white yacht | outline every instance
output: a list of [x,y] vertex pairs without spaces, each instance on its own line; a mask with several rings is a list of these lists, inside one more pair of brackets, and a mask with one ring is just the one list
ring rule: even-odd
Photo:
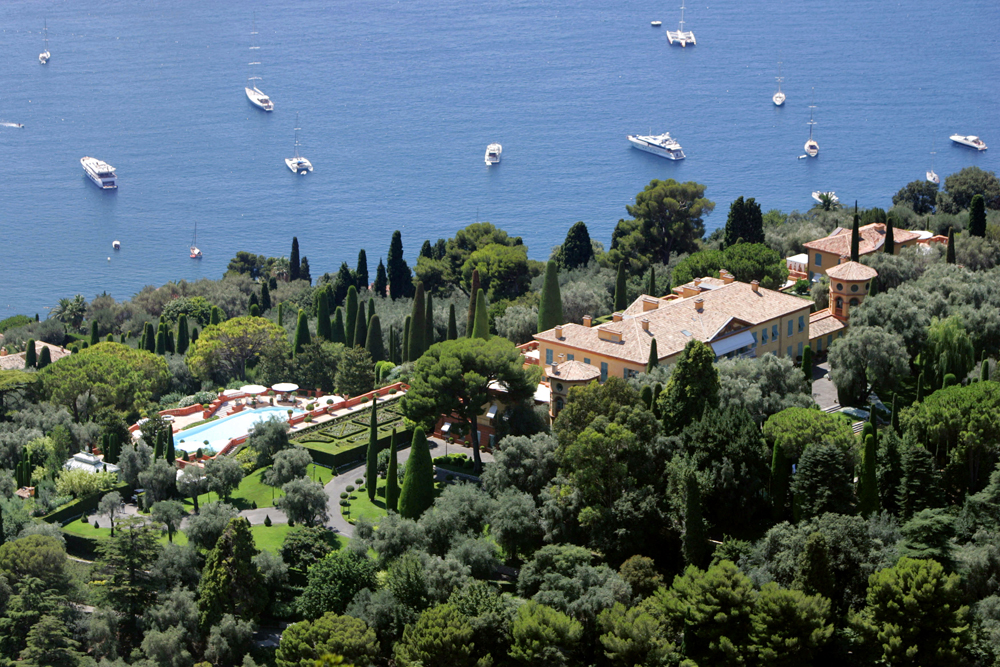
[[501,160],[502,146],[498,143],[492,143],[487,146],[485,157],[485,163],[488,165],[498,164]]
[[809,157],[815,157],[818,155],[819,149],[818,143],[813,138],[813,126],[816,124],[813,118],[813,109],[815,109],[815,105],[810,103],[810,119],[809,123],[810,129],[809,138],[804,146],[804,150]]
[[258,82],[263,79],[256,74],[257,69],[261,64],[256,53],[260,48],[256,43],[256,37],[258,33],[256,30],[255,15],[251,34],[251,44],[250,48],[253,59],[249,64],[250,72],[245,90],[247,97],[252,104],[268,112],[273,111],[274,107],[273,103],[268,96],[259,89]]
[[649,135],[645,136],[635,135],[628,135],[627,139],[635,148],[673,160],[680,160],[686,157],[679,143],[671,137],[669,133],[665,133],[660,135]]
[[785,103],[786,99],[786,95],[781,91],[781,85],[783,78],[781,75],[781,62],[779,62],[779,73],[777,77],[778,89],[776,93],[772,97],[773,103],[777,106],[781,106]]
[[97,185],[103,189],[117,189],[116,175],[114,168],[107,163],[96,158],[85,156],[80,161],[87,176]]
[[934,170],[934,161],[933,156],[937,153],[933,149],[933,144],[931,153],[932,159],[932,165],[931,169],[926,172],[926,180],[937,185],[941,184],[940,183],[940,179]]
[[662,22],[657,20],[653,20],[655,21],[651,21],[651,26],[654,27],[660,27],[662,24]]
[[696,45],[695,38],[693,32],[684,30],[685,23],[684,18],[684,12],[685,8],[683,0],[682,0],[681,15],[678,31],[666,31],[668,41],[671,45],[678,44],[685,48],[688,44]]
[[40,53],[38,57],[40,64],[47,64],[47,63],[51,57],[48,44],[47,27],[47,19],[44,24],[44,49],[42,53]]
[[310,161],[299,154],[299,146],[298,133],[300,129],[298,126],[298,114],[297,112],[296,119],[294,151],[294,157],[285,159],[285,163],[292,172],[303,175],[314,170]]
[[949,137],[953,142],[967,146],[982,151],[987,149],[987,147],[983,141],[979,137],[971,135],[965,136],[956,134]]
[[116,240],[113,241],[112,246],[115,251],[120,250],[121,246],[121,245],[120,241],[116,239]]
[[196,246],[197,240],[197,223],[195,220],[195,225],[193,238],[189,250],[190,258],[195,259],[202,259],[202,251]]

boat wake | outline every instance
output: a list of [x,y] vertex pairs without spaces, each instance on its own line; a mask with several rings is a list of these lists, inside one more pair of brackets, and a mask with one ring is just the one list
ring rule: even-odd
[[0,120],[0,126],[10,127],[15,128],[24,128],[24,125],[22,124],[10,122]]

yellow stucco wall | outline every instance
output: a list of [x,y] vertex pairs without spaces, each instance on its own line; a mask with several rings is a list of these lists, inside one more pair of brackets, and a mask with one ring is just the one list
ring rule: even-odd
[[[817,275],[827,275],[827,270],[839,264],[840,262],[840,256],[835,254],[806,248],[806,252],[809,258],[807,266],[807,271]],[[918,239],[915,238],[904,243],[896,243],[894,248],[897,255],[901,249],[905,247],[914,247],[917,243]],[[816,256],[821,255],[821,266],[816,264]],[[865,253],[861,256],[864,256],[872,253]],[[874,252],[882,252],[880,249]]]

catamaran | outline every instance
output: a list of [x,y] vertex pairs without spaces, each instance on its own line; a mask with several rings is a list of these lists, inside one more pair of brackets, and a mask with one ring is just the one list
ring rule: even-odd
[[196,244],[197,234],[197,223],[195,220],[195,225],[194,234],[189,250],[190,258],[194,259],[198,259],[202,258],[202,251],[198,248]]
[[296,118],[294,150],[294,157],[285,159],[285,163],[292,172],[303,175],[314,170],[310,161],[299,154],[299,145],[298,134],[300,129],[298,120],[299,116],[297,111]]
[[804,146],[804,150],[809,157],[815,157],[818,155],[819,149],[818,143],[813,138],[813,126],[816,124],[813,118],[813,109],[816,109],[815,104],[810,104],[810,119],[809,123],[810,129],[809,138]]
[[44,23],[44,49],[42,53],[40,53],[38,57],[40,64],[47,64],[51,56],[49,49],[47,31],[47,19]]
[[772,96],[773,103],[777,106],[782,106],[786,100],[786,96],[781,90],[780,84],[782,83],[783,79],[781,75],[781,63],[779,60],[779,73],[776,78],[778,85],[778,89],[776,93]]
[[685,8],[684,1],[682,0],[681,15],[678,31],[667,31],[666,35],[668,40],[671,45],[678,44],[685,48],[689,44],[696,45],[696,41],[693,32],[684,30],[685,23],[684,18],[684,12]]
[[250,68],[250,72],[245,90],[247,96],[251,103],[260,108],[266,111],[273,111],[274,107],[273,103],[268,96],[259,89],[257,82],[263,79],[257,75],[255,68],[261,65],[256,51],[260,49],[256,42],[256,37],[258,33],[256,29],[255,13],[254,15],[251,37],[251,55],[254,59],[249,64]]

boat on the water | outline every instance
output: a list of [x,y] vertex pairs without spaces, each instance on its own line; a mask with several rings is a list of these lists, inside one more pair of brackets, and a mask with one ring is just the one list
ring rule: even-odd
[[497,164],[501,161],[502,146],[498,143],[492,143],[487,146],[485,157],[485,162],[488,166]]
[[813,109],[816,109],[815,104],[810,104],[810,120],[808,124],[810,127],[809,138],[804,146],[805,153],[810,157],[817,157],[819,150],[818,142],[815,141],[813,137],[813,127],[816,123],[813,117]]
[[668,40],[671,45],[678,44],[685,48],[688,44],[696,46],[696,41],[692,31],[684,31],[685,24],[684,17],[685,6],[682,0],[681,15],[679,26],[677,31],[667,31],[666,34]]
[[190,258],[194,259],[198,259],[202,258],[202,251],[196,246],[197,240],[197,223],[195,220],[195,226],[193,238],[189,248]]
[[250,48],[253,59],[249,64],[250,72],[245,90],[246,95],[250,102],[259,108],[269,112],[273,111],[274,107],[273,103],[267,95],[260,90],[258,82],[262,80],[257,69],[261,64],[259,57],[256,53],[260,48],[256,41],[257,32],[256,28],[255,15],[254,16],[251,37],[251,44]]
[[786,100],[786,96],[781,90],[781,85],[783,78],[781,75],[781,63],[779,60],[779,72],[776,78],[778,85],[778,89],[776,93],[772,96],[773,103],[777,106],[782,106]]
[[634,147],[640,150],[673,160],[681,160],[686,157],[679,143],[671,137],[669,133],[665,133],[660,135],[628,135],[627,139]]
[[117,189],[117,180],[114,167],[107,163],[96,158],[85,156],[79,160],[87,176],[99,187],[103,189]]
[[812,193],[812,198],[819,203],[823,203],[823,196],[827,196],[833,203],[838,203],[839,199],[836,194],[832,191],[825,192],[821,191],[816,191]]
[[662,22],[660,21],[651,21],[651,26],[654,27],[660,27],[662,24]]
[[987,149],[986,145],[978,136],[970,135],[960,135],[956,134],[949,137],[953,142],[982,151]]
[[297,111],[296,118],[295,136],[294,147],[294,157],[285,159],[285,163],[292,172],[303,175],[314,170],[310,161],[299,154],[299,148],[300,146],[298,136],[299,131],[298,122],[299,116]]
[[933,149],[933,144],[931,153],[932,159],[932,165],[931,169],[926,172],[926,180],[937,185],[941,184],[940,183],[940,179],[934,170],[934,161],[933,156],[937,153]]
[[47,64],[51,56],[48,43],[47,26],[47,19],[44,23],[44,50],[40,53],[38,57],[40,64]]
[[112,246],[115,251],[120,250],[121,246],[121,245],[120,241],[116,239],[116,240],[113,241]]

